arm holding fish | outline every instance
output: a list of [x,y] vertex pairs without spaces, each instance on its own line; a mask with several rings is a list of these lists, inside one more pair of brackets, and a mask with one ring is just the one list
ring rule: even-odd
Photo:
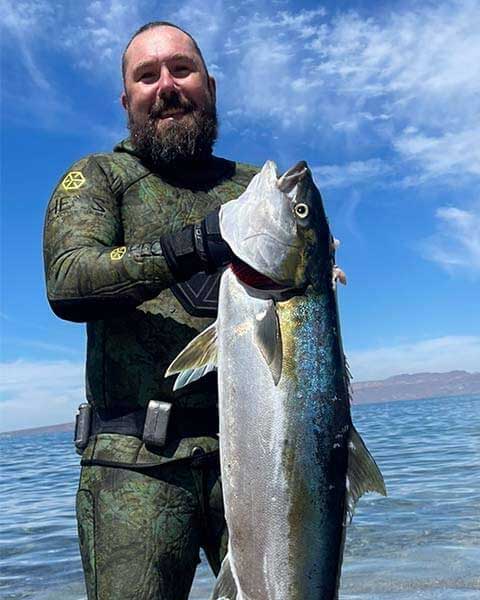
[[44,255],[48,301],[54,313],[61,318],[77,322],[96,320],[121,314],[134,308],[179,281],[185,281],[199,271],[213,272],[219,267],[230,262],[232,254],[220,235],[218,223],[218,210],[211,213],[199,224],[190,225],[178,232],[140,243],[125,245],[119,197],[113,191],[106,175],[93,156],[76,163],[68,173],[80,173],[83,180],[80,189],[66,189],[64,178],[54,191],[47,210],[44,233]]

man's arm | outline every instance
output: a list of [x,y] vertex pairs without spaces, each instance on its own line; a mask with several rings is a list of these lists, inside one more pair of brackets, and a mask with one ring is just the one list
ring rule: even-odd
[[[199,270],[211,270],[229,261],[230,253],[228,247],[215,233],[209,233],[211,217],[204,222],[158,240],[125,246],[119,206],[105,174],[95,158],[91,157],[77,162],[55,190],[49,203],[44,230],[44,254],[48,301],[52,309],[59,318],[80,322],[100,319],[127,311],[156,296],[161,290],[190,277]],[[219,245],[220,256],[211,256],[210,248],[217,250]]]

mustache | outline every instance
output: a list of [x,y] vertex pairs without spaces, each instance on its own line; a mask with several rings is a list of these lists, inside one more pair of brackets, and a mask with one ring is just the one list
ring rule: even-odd
[[198,107],[195,103],[184,96],[181,93],[173,92],[167,96],[160,97],[150,110],[149,114],[149,118],[154,119],[161,117],[163,113],[172,110],[181,110],[186,113],[192,112]]

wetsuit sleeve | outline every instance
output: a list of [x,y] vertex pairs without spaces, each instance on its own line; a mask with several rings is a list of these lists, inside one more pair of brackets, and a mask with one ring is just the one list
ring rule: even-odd
[[50,200],[47,211],[44,232],[44,253],[47,293],[51,309],[61,318],[77,322],[90,321],[125,313],[147,300],[156,296],[163,289],[172,285],[175,281],[163,255],[159,240],[123,246],[124,235],[120,211],[121,206],[110,186],[107,176],[93,156],[77,162],[59,183]]

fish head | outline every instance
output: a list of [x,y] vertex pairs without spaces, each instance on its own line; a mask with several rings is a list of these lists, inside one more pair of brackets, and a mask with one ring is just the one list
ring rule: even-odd
[[[313,181],[311,173],[306,163],[301,161],[280,176],[274,161],[267,161],[260,172],[252,180],[243,194],[238,198],[223,205],[220,212],[220,227],[222,236],[237,257],[250,268],[285,288],[301,288],[311,283],[315,285],[322,283],[327,270],[324,265],[330,260],[332,252],[331,236],[320,194]],[[319,269],[318,261],[325,267]],[[331,268],[327,277],[331,279]]]

